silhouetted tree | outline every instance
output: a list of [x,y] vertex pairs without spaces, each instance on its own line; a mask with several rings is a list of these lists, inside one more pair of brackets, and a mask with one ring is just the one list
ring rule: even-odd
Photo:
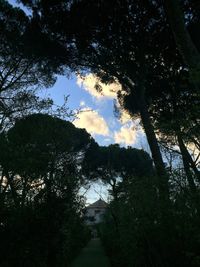
[[116,199],[118,198],[119,190],[119,184],[125,179],[130,179],[134,177],[152,176],[154,172],[151,159],[149,155],[144,151],[129,147],[127,148],[120,147],[116,144],[107,146],[99,146],[94,143],[87,151],[84,159],[83,166],[83,172],[86,176],[92,180],[102,180],[106,184],[110,185],[113,197]]
[[[86,238],[87,232],[83,226],[83,219],[81,219],[81,211],[83,207],[83,202],[77,193],[82,184],[82,178],[80,173],[82,160],[87,149],[93,140],[85,130],[78,129],[71,123],[48,115],[38,114],[34,114],[17,121],[15,125],[6,133],[1,133],[0,143],[2,152],[0,158],[1,172],[1,230],[4,236],[1,241],[1,251],[8,251],[1,260],[2,264],[16,265],[21,266],[37,266],[41,260],[41,266],[57,266],[69,262],[84,243]],[[21,242],[20,247],[15,239],[16,238]],[[77,231],[82,232],[81,236],[77,235]],[[43,250],[42,259],[39,251]],[[35,260],[30,262],[34,254]],[[70,238],[71,234],[74,238]],[[24,229],[23,234],[21,229]]]
[[[39,89],[52,87],[56,80],[56,74],[64,73],[59,60],[59,68],[56,64],[56,60],[50,64],[50,60],[44,55],[40,56],[39,52],[50,49],[50,45],[44,49],[39,48],[44,41],[38,40],[34,42],[29,39],[28,28],[30,33],[30,19],[23,11],[18,8],[14,8],[6,1],[0,1],[0,37],[1,41],[0,46],[0,131],[1,131],[13,124],[16,119],[37,111],[48,111],[52,106],[54,102],[50,99],[41,99],[37,94]],[[36,32],[31,34],[35,34],[35,38],[40,38]]]

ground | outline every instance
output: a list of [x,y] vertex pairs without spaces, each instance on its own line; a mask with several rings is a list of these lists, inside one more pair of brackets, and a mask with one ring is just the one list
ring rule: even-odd
[[88,244],[81,252],[79,256],[73,261],[70,267],[108,267],[110,266],[109,261],[105,254],[104,250],[99,239],[95,238],[97,239],[92,239]]

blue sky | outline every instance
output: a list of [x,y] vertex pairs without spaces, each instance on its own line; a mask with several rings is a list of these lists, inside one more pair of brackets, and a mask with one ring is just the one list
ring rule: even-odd
[[68,101],[68,105],[71,110],[82,110],[74,122],[77,127],[84,128],[89,132],[100,145],[107,145],[113,143],[118,143],[122,146],[132,146],[139,148],[148,149],[145,136],[139,124],[139,118],[135,122],[129,118],[127,114],[123,113],[123,117],[121,122],[114,114],[114,99],[116,99],[116,93],[112,92],[113,88],[117,90],[119,89],[120,85],[103,86],[104,97],[96,92],[94,85],[98,80],[94,75],[90,74],[83,80],[79,77],[72,75],[70,79],[63,76],[58,76],[57,81],[53,87],[48,89],[43,89],[40,93],[41,97],[51,97],[57,105],[62,105],[64,100],[64,96],[69,95]]

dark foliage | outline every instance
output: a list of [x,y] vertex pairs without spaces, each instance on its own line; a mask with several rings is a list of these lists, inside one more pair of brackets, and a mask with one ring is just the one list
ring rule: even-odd
[[[172,218],[174,226],[172,233],[167,237],[163,232],[163,228],[161,218],[159,212],[159,207],[157,191],[155,186],[156,182],[152,177],[135,177],[128,180],[124,180],[121,185],[121,190],[118,198],[113,200],[109,205],[109,209],[105,217],[105,220],[100,227],[101,237],[108,255],[110,258],[113,266],[120,267],[145,266],[149,267],[162,266],[199,266],[199,248],[200,248],[198,227],[199,217],[193,210],[193,202],[188,197],[188,191],[187,187],[182,187],[176,186],[176,193],[173,198],[172,203],[172,210],[173,216]],[[180,179],[178,175],[177,180]]]
[[0,246],[2,251],[1,266],[66,266],[82,247],[89,238],[89,232],[83,224],[82,212],[84,205],[83,199],[78,195],[78,191],[83,182],[82,181],[79,169],[86,150],[92,141],[91,137],[83,130],[77,129],[69,122],[48,116],[49,115],[35,114],[18,121],[6,134],[1,134],[1,139],[0,143],[1,151],[0,161],[1,167],[1,201],[0,206],[1,222],[0,226],[1,236]]

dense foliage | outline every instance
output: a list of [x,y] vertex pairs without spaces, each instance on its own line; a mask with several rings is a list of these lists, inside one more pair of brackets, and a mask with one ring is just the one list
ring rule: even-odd
[[70,123],[47,115],[37,114],[26,117],[18,122],[6,133],[0,135],[0,144],[1,154],[0,159],[1,171],[0,212],[1,222],[0,226],[1,236],[0,244],[2,255],[0,262],[1,266],[66,266],[73,257],[85,243],[89,237],[89,233],[83,224],[82,211],[84,207],[84,201],[78,194],[80,187],[84,182],[81,178],[80,167],[86,150],[92,141],[91,137],[83,130],[77,129]]
[[[0,1],[0,73],[0,132],[1,132],[13,125],[16,119],[32,113],[39,112],[53,113],[52,110],[57,114],[61,111],[66,114],[70,112],[68,110],[64,105],[62,108],[58,109],[53,106],[53,100],[48,98],[42,98],[38,95],[39,90],[53,86],[56,80],[56,74],[66,74],[67,70],[63,71],[60,60],[58,66],[57,61],[54,57],[51,62],[45,57],[44,52],[47,48],[41,44],[45,42],[45,38],[37,34],[32,33],[33,38],[39,38],[36,40],[32,40],[29,35],[30,29],[30,20],[24,12],[18,8],[14,8],[6,1]],[[48,44],[48,51],[51,52],[58,49],[54,49]]]
[[157,193],[155,177],[132,177],[132,179],[125,180],[121,183],[118,198],[113,198],[109,206],[105,219],[100,228],[101,235],[103,243],[106,249],[107,255],[110,257],[112,265],[117,267],[124,266],[146,266],[150,267],[159,266],[199,266],[199,250],[200,246],[199,237],[199,216],[194,209],[194,201],[190,198],[188,187],[185,183],[184,175],[179,172],[174,173],[171,185],[171,206],[173,228],[166,237],[159,211],[159,201]]

